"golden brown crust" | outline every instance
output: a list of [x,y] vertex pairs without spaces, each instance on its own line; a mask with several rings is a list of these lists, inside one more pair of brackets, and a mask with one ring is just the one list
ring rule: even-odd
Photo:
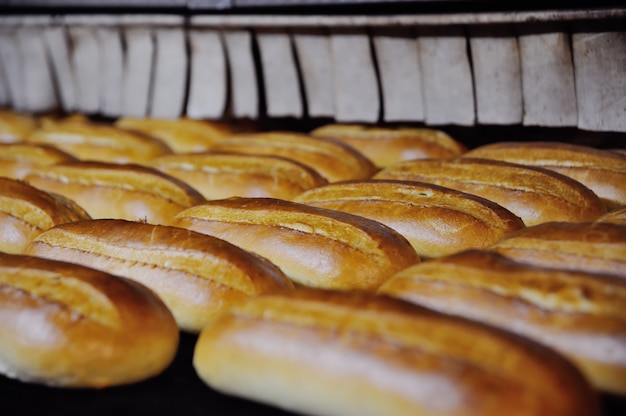
[[407,239],[422,258],[431,258],[449,254],[469,248],[483,248],[488,247],[507,234],[524,227],[523,221],[501,206],[476,196],[431,184],[417,182],[386,180],[363,180],[335,183],[311,189],[294,198],[295,202],[336,210],[362,216],[382,223],[397,231]]
[[595,395],[578,371],[553,351],[520,337],[466,320],[438,313],[386,297],[354,292],[347,293],[302,289],[289,296],[261,296],[237,306],[207,326],[200,335],[194,354],[194,366],[203,381],[215,389],[308,414],[360,415],[364,414],[423,415],[599,415]]
[[624,207],[610,211],[600,217],[595,221],[599,222],[606,222],[619,224],[626,225],[626,205]]
[[467,150],[464,145],[454,139],[444,132],[439,130],[426,128],[387,128],[354,124],[330,124],[319,127],[311,132],[312,136],[336,140],[346,144],[358,150],[371,160],[379,167],[385,167],[401,161],[428,158],[447,158],[459,156]]
[[172,221],[172,225],[189,229],[220,238],[267,258],[278,266],[294,281],[303,285],[346,290],[355,289],[373,290],[393,274],[401,269],[419,261],[419,257],[405,238],[386,226],[371,220],[353,215],[272,198],[232,198],[204,203],[180,212]]
[[586,146],[567,143],[551,142],[502,142],[479,147],[464,155],[471,157],[500,160],[525,165],[541,167],[560,173],[580,182],[597,194],[610,209],[626,205],[626,155],[622,155],[606,150],[601,150]]
[[234,153],[213,152],[179,155],[169,155],[154,159],[149,165],[163,172],[173,176],[187,183],[199,191],[207,200],[220,199],[236,196],[247,197],[270,197],[282,199],[290,199],[312,187],[324,185],[328,182],[314,170],[294,160],[276,156]]
[[0,176],[16,179],[23,179],[33,168],[67,162],[76,161],[77,159],[69,154],[51,146],[45,145],[38,145],[30,143],[8,143],[4,144],[0,144]]
[[35,169],[24,179],[37,188],[60,194],[75,201],[88,212],[92,218],[114,218],[132,220],[144,220],[150,223],[166,223],[176,214],[184,209],[204,201],[204,199],[195,189],[179,180],[150,167],[128,164],[119,164],[96,162],[73,162]]
[[23,182],[7,178],[0,178],[0,251],[16,254],[20,253],[28,242],[40,233],[58,224],[80,220],[89,219],[88,214],[80,207],[62,197],[42,191]]
[[598,389],[626,395],[626,281],[614,276],[537,267],[516,262],[493,252],[470,250],[458,254],[425,262],[401,271],[380,288],[379,293],[397,297],[445,313],[472,319],[515,332],[554,348],[573,360]]
[[199,152],[206,151],[215,143],[220,140],[233,134],[232,129],[226,124],[213,121],[184,118],[176,119],[160,119],[142,118],[125,117],[118,119],[115,123],[116,127],[141,133],[155,138],[160,140],[166,144],[176,153]]
[[31,115],[8,110],[0,110],[0,143],[15,143],[23,141],[29,134],[37,128],[38,124],[37,119]]
[[222,151],[271,155],[291,158],[312,168],[330,182],[344,180],[369,178],[375,173],[376,169],[372,162],[356,150],[339,142],[314,137],[303,134],[282,132],[239,134],[228,138],[214,145],[211,150]]
[[451,159],[430,159],[401,162],[384,169],[376,175],[374,179],[391,179],[421,181],[447,187],[479,196],[492,201],[506,208],[521,218],[527,226],[552,221],[592,221],[606,212],[606,208],[597,196],[582,184],[570,178],[546,169],[493,160],[463,157]]
[[0,254],[0,371],[7,376],[25,381],[65,387],[103,387],[132,383],[157,375],[167,367],[173,359],[177,349],[179,333],[172,315],[162,302],[152,291],[134,282],[82,266],[27,256]]
[[81,264],[137,281],[155,291],[171,310],[181,328],[191,332],[197,332],[216,314],[240,301],[260,294],[293,289],[293,284],[277,267],[268,261],[222,240],[181,228],[125,221],[104,219],[76,222],[55,227],[40,235],[25,249],[24,253],[41,257]]
[[615,224],[606,222],[586,223],[551,222],[527,228],[513,233],[505,237],[489,248],[516,261],[548,267],[562,268],[573,270],[613,274],[626,278],[626,225]]
[[142,163],[159,156],[171,153],[171,149],[161,141],[150,137],[117,128],[110,125],[96,123],[80,118],[68,118],[59,120],[46,119],[40,128],[29,135],[25,140],[30,143],[52,145],[72,155],[81,160],[86,160],[119,163]]

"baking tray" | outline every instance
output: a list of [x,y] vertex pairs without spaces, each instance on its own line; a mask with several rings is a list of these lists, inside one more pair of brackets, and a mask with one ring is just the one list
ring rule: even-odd
[[[37,415],[54,416],[122,416],[126,415],[141,416],[205,416],[209,415],[232,416],[286,416],[294,414],[258,403],[221,394],[211,389],[198,378],[192,366],[193,352],[197,336],[182,332],[178,353],[172,365],[160,375],[146,381],[127,386],[99,390],[71,389],[61,389],[24,383],[4,377],[0,377],[0,402],[2,416],[33,416]],[[605,395],[601,397],[604,416],[626,416],[626,397],[618,397]]]

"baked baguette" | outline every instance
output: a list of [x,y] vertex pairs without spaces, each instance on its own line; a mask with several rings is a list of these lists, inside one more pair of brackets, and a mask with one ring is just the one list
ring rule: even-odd
[[153,138],[121,129],[105,124],[96,123],[80,117],[70,117],[64,119],[56,120],[48,118],[43,120],[41,127],[31,133],[24,140],[30,143],[51,145],[72,155],[81,160],[85,160],[118,163],[143,163],[161,155],[173,152],[165,143]]
[[354,179],[363,179],[371,177],[376,171],[374,164],[367,158],[355,149],[335,141],[313,137],[305,134],[282,132],[268,132],[261,133],[237,134],[217,143],[210,149],[217,151],[272,155],[285,157],[293,159],[314,169],[329,182]]
[[357,149],[372,161],[378,167],[385,167],[401,161],[428,158],[446,158],[459,156],[467,150],[465,146],[440,130],[425,128],[388,128],[355,124],[328,124],[315,129],[310,134],[314,137],[333,139],[339,141]]
[[442,314],[391,298],[362,293],[334,293],[329,291],[302,289],[289,296],[261,296],[236,306],[212,322],[202,331],[194,351],[193,364],[201,379],[216,390],[309,415],[365,416],[369,415],[420,416],[518,415],[587,416],[599,414],[597,400],[587,381],[574,366],[552,350],[524,338],[467,320]]
[[290,199],[310,188],[327,184],[326,180],[313,169],[294,160],[276,156],[234,153],[213,152],[207,153],[168,155],[154,159],[148,165],[177,178],[197,189],[207,200],[220,199],[236,196],[247,197],[270,197],[284,199]]
[[112,218],[133,220],[143,220],[150,223],[166,223],[176,214],[184,209],[204,201],[200,193],[187,184],[179,180],[150,167],[128,164],[119,164],[99,162],[72,162],[34,169],[25,177],[26,181],[39,189],[60,194],[73,200],[86,210],[92,218]]
[[372,220],[353,215],[272,198],[233,198],[212,201],[184,210],[174,217],[172,225],[189,229],[220,238],[242,248],[256,253],[272,261],[293,281],[305,286],[349,290],[375,290],[387,279],[400,270],[419,261],[419,257],[405,238],[390,228]]
[[442,256],[470,248],[483,248],[488,247],[507,234],[525,226],[519,217],[497,204],[476,196],[431,184],[416,182],[388,180],[364,180],[335,183],[310,189],[297,196],[293,201],[314,206],[346,212],[375,220],[388,226],[405,237],[422,259]]
[[493,252],[476,250],[471,250],[412,266],[398,273],[380,288],[379,293],[397,297],[445,313],[472,319],[512,331],[540,342],[562,353],[576,364],[597,389],[626,396],[626,288],[626,280],[614,276],[537,267],[513,261]]
[[115,121],[115,126],[126,130],[135,131],[158,139],[166,144],[173,152],[178,153],[200,152],[208,150],[214,143],[233,134],[232,129],[226,124],[213,121],[189,119],[185,117],[177,119],[163,119],[143,118],[123,117]]
[[65,224],[51,229],[35,238],[24,250],[26,254],[79,264],[138,281],[158,294],[172,312],[180,328],[190,332],[198,332],[214,315],[240,301],[260,294],[293,289],[293,284],[276,266],[264,259],[217,238],[175,227],[117,220],[102,219]]
[[606,208],[597,195],[580,183],[564,175],[545,169],[492,160],[464,157],[449,159],[429,159],[401,162],[384,169],[376,175],[374,179],[390,179],[420,181],[434,184],[473,194],[495,202],[519,216],[527,226],[552,221],[592,221],[606,212]]
[[52,165],[67,162],[78,161],[75,157],[54,147],[46,145],[40,145],[20,142],[18,143],[12,143],[0,144],[0,176],[16,179],[23,179],[33,168]]
[[552,222],[531,227],[509,234],[489,248],[507,257],[521,262],[540,266],[601,273],[614,274],[626,279],[626,226],[607,222],[572,223],[564,222]]
[[479,147],[468,152],[464,156],[500,160],[525,165],[541,167],[563,174],[582,183],[599,196],[609,209],[615,208],[626,205],[626,155],[617,154],[608,150],[601,150],[587,146],[556,142],[501,142]]
[[0,143],[15,143],[20,142],[39,126],[36,118],[29,114],[21,113],[6,109],[4,110],[0,110]]
[[79,206],[63,197],[45,192],[20,181],[7,178],[0,178],[0,251],[19,255],[31,240],[42,232],[56,225],[73,221],[89,219],[89,215]]
[[61,387],[84,388],[97,388],[134,383],[159,374],[172,362],[178,348],[179,332],[171,313],[159,298],[147,288],[129,280],[78,265],[27,256],[0,253],[0,372],[9,377],[29,382]]

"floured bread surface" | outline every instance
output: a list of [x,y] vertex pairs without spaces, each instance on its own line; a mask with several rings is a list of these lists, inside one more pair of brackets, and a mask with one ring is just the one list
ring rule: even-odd
[[214,145],[210,150],[280,156],[290,158],[302,163],[314,169],[329,182],[344,180],[370,178],[376,171],[374,164],[366,157],[355,149],[339,142],[320,138],[315,138],[309,135],[283,132],[266,132],[234,135]]
[[333,139],[349,145],[358,150],[375,163],[379,167],[385,167],[398,162],[415,159],[434,158],[447,158],[459,156],[466,152],[465,146],[444,132],[439,130],[426,128],[391,128],[354,124],[329,124],[317,128],[311,132],[311,136]]
[[30,240],[40,233],[58,224],[80,220],[89,219],[89,215],[79,206],[73,202],[61,196],[45,192],[20,181],[6,178],[0,178],[0,250],[8,253],[19,254]]
[[464,252],[420,264],[401,271],[381,287],[379,293],[390,295],[445,313],[457,315],[500,327],[538,341],[559,351],[574,361],[598,389],[619,394],[626,394],[626,280],[613,276],[528,265],[508,259],[494,252],[474,250]]
[[188,331],[197,332],[217,313],[249,297],[272,292],[293,290],[293,285],[280,269],[265,259],[243,250],[223,240],[181,228],[120,220],[103,219],[65,224],[40,235],[26,248],[25,253],[42,257],[85,265],[140,282],[156,292],[164,301],[173,313],[180,327]]
[[322,415],[533,415],[599,415],[595,394],[581,374],[567,361],[553,351],[528,340],[467,320],[438,313],[383,296],[368,294],[302,289],[289,296],[276,295],[262,296],[238,305],[212,322],[202,331],[194,353],[194,366],[201,379],[214,389],[305,414]]
[[422,258],[438,257],[471,248],[485,248],[494,243],[505,235],[524,227],[520,218],[504,208],[492,202],[476,196],[431,184],[406,181],[382,180],[364,180],[335,183],[310,189],[297,196],[294,201],[314,206],[341,211],[369,218],[382,223],[397,231],[407,239]]
[[157,139],[121,129],[105,124],[95,123],[83,118],[67,118],[58,120],[50,119],[44,119],[41,127],[31,133],[24,141],[31,143],[52,145],[72,155],[81,160],[97,161],[119,163],[141,163],[162,155],[173,152],[166,144]]
[[181,210],[204,201],[200,193],[187,184],[171,176],[149,167],[129,164],[118,164],[98,162],[76,162],[56,165],[33,170],[25,179],[35,187],[60,194],[75,201],[87,211],[92,218],[116,218],[132,220],[144,220],[151,223],[164,223]]
[[326,184],[326,180],[315,170],[294,160],[277,156],[216,152],[207,152],[194,154],[174,155],[169,155],[154,159],[150,164],[154,168],[178,178],[198,190],[207,200],[234,197],[269,197],[285,199],[290,199],[308,189]]
[[157,375],[172,362],[178,346],[178,329],[172,315],[165,305],[154,293],[144,286],[122,278],[78,265],[28,256],[0,253],[0,372],[9,377],[29,382],[62,387],[104,387],[133,383]]
[[492,201],[506,208],[521,218],[527,226],[552,221],[592,221],[606,212],[606,208],[598,196],[579,182],[561,174],[546,169],[493,160],[464,157],[448,159],[433,159],[415,160],[397,163],[384,169],[376,175],[374,179],[392,179],[427,182],[476,195]]
[[526,228],[510,234],[489,248],[516,261],[540,266],[562,268],[574,270],[611,274],[626,278],[626,225],[603,222],[582,222],[578,223],[560,222],[552,222]]
[[406,239],[390,228],[373,220],[340,212],[272,198],[232,198],[224,200],[212,201],[184,210],[175,217],[171,224],[217,237],[267,258],[281,268],[292,280],[307,286],[344,289],[374,289],[395,272],[419,261],[419,257]]

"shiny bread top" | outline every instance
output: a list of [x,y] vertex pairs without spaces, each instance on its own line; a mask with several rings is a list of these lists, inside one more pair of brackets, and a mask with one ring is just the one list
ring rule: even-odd
[[[290,289],[292,285],[278,268],[265,259],[243,250],[223,240],[181,228],[115,219],[100,219],[65,224],[51,229],[35,238],[31,244],[36,253],[37,245],[43,245],[81,251],[130,262],[149,264],[155,267],[182,271],[198,277],[217,281],[247,294],[256,294],[259,289],[284,287]],[[228,268],[228,273],[223,272]]]
[[510,299],[519,299],[545,311],[604,316],[623,320],[626,329],[626,280],[609,275],[535,266],[514,261],[494,252],[483,250],[468,250],[463,252],[425,262],[405,269],[398,273],[381,287],[381,293],[401,294],[405,283],[409,286],[411,281],[446,285],[463,286],[477,290],[489,292]]
[[303,233],[316,235],[337,241],[356,250],[377,255],[381,254],[381,247],[397,245],[404,247],[412,251],[406,240],[394,231],[385,226],[374,221],[357,216],[274,198],[229,198],[229,199],[210,201],[184,210],[174,217],[174,221],[197,220],[242,224],[255,225],[288,229]]
[[150,167],[132,164],[117,164],[113,163],[80,161],[55,165],[33,169],[25,178],[26,182],[31,178],[39,178],[53,180],[65,183],[75,183],[95,187],[100,186],[124,189],[155,194],[184,206],[190,206],[205,200],[197,191],[187,184],[171,176]]
[[498,204],[477,196],[432,184],[422,182],[380,179],[376,180],[344,181],[310,189],[297,196],[293,201],[303,203],[320,203],[324,201],[349,201],[355,204],[364,205],[376,202],[398,202],[417,209],[422,209],[434,207],[442,208],[446,210],[462,212],[491,227],[502,229],[509,232],[523,227],[523,222],[515,215]]
[[579,221],[592,220],[605,213],[606,208],[598,196],[581,183],[564,175],[546,169],[493,160],[465,157],[460,158],[415,160],[397,163],[382,170],[373,177],[377,179],[389,179],[410,180],[427,182],[474,194],[494,201],[520,216],[528,226],[541,222],[564,220]]
[[119,128],[142,133],[160,140],[167,144],[174,152],[178,153],[203,151],[209,148],[213,143],[233,134],[232,130],[227,124],[206,120],[199,120],[186,118],[174,119],[163,119],[123,117],[115,121],[114,125]]
[[41,230],[45,230],[55,225],[68,222],[80,220],[89,219],[88,214],[80,207],[73,202],[61,196],[45,192],[18,180],[0,177],[0,211],[4,212],[12,216],[20,219]]
[[626,156],[618,153],[586,146],[560,142],[543,142],[500,142],[478,147],[467,152],[464,156],[475,158],[493,159],[528,165],[551,167],[580,167],[626,173]]
[[186,172],[196,171],[211,174],[235,174],[255,176],[256,175],[277,178],[294,183],[302,189],[306,189],[328,183],[318,172],[308,166],[294,160],[283,157],[266,155],[245,154],[228,152],[205,152],[190,154],[168,155],[153,159],[148,165],[164,171],[175,170]]
[[329,181],[366,178],[370,177],[376,172],[376,168],[370,160],[352,147],[336,141],[318,138],[303,134],[283,132],[268,132],[262,133],[239,134],[229,137],[213,146],[211,150],[276,155],[294,159],[311,167],[316,170]]

